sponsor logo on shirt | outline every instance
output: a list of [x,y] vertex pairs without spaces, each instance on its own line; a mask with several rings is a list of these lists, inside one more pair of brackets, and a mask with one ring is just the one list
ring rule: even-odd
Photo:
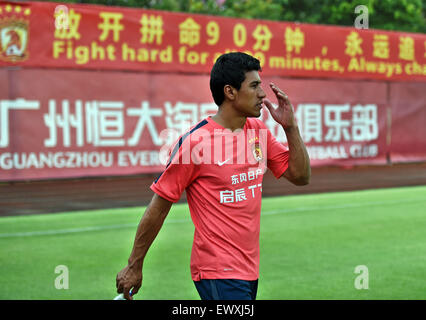
[[224,165],[224,164],[230,160],[230,158],[226,159],[228,160],[223,161],[219,161],[216,163],[220,166]]

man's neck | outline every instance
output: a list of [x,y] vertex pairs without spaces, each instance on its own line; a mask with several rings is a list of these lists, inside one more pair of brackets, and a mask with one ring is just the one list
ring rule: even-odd
[[235,114],[234,110],[230,108],[226,108],[223,106],[221,106],[216,114],[217,115],[211,116],[212,120],[227,129],[234,131],[238,129],[243,129],[247,118],[243,116]]

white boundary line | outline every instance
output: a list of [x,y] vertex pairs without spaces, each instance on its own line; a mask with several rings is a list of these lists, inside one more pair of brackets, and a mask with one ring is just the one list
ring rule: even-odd
[[[285,210],[275,210],[263,212],[260,215],[270,215],[300,212],[322,210],[338,210],[350,208],[356,208],[377,205],[389,205],[405,203],[414,203],[426,201],[426,198],[422,197],[408,199],[388,201],[380,201],[366,202],[352,203],[319,207],[317,206],[293,208]],[[37,231],[10,233],[0,233],[0,239],[5,238],[24,237],[39,236],[52,235],[67,234],[87,232],[119,229],[132,228],[136,228],[139,224],[129,223],[127,224],[122,224],[87,227],[80,228],[62,229]],[[189,219],[166,219],[165,224],[172,223],[170,224],[179,223],[187,223],[192,221]]]
[[326,210],[354,208],[370,206],[379,205],[389,205],[405,203],[415,203],[425,201],[426,203],[426,198],[422,197],[413,198],[402,200],[378,201],[367,202],[351,203],[321,207],[316,206],[314,207],[304,207],[294,208],[286,210],[279,210],[263,212],[262,215],[270,215],[282,213],[289,213],[307,211],[313,211],[321,209],[321,210],[325,209]]

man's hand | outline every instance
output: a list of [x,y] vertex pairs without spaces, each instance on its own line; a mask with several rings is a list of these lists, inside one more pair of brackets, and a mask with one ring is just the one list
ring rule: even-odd
[[154,195],[143,216],[138,226],[132,251],[128,260],[128,265],[117,274],[116,281],[117,293],[123,293],[124,299],[132,300],[132,298],[129,294],[129,292],[132,288],[132,295],[136,295],[142,284],[142,267],[144,258],[149,248],[156,237],[173,203],[155,194]]
[[278,107],[274,108],[272,104],[268,99],[264,99],[264,103],[268,109],[272,117],[277,123],[281,124],[286,134],[289,150],[289,160],[288,169],[283,173],[282,177],[284,177],[292,183],[296,185],[305,185],[309,183],[311,173],[309,156],[300,134],[294,114],[294,109],[286,94],[274,84],[270,82],[270,86],[277,98],[278,102]]
[[284,129],[291,128],[297,126],[297,124],[294,115],[294,109],[286,94],[279,88],[274,84],[270,82],[270,87],[276,96],[278,101],[278,107],[274,108],[270,100],[265,98],[263,101],[265,105],[268,109],[273,119],[278,123],[282,125]]
[[[117,293],[123,293],[124,298],[127,300],[133,300],[133,296],[138,292],[142,284],[142,272],[141,268],[135,269],[127,266],[117,274],[116,281]],[[129,292],[132,288],[132,295],[129,294]]]

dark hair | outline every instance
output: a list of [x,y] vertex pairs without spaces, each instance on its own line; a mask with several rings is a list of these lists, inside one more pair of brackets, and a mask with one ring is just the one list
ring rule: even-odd
[[261,68],[259,60],[247,54],[240,52],[232,52],[221,55],[216,61],[211,71],[210,78],[210,89],[215,103],[219,106],[224,102],[224,85],[230,85],[238,90],[241,88],[241,84],[245,79],[245,73],[251,71],[260,71]]

